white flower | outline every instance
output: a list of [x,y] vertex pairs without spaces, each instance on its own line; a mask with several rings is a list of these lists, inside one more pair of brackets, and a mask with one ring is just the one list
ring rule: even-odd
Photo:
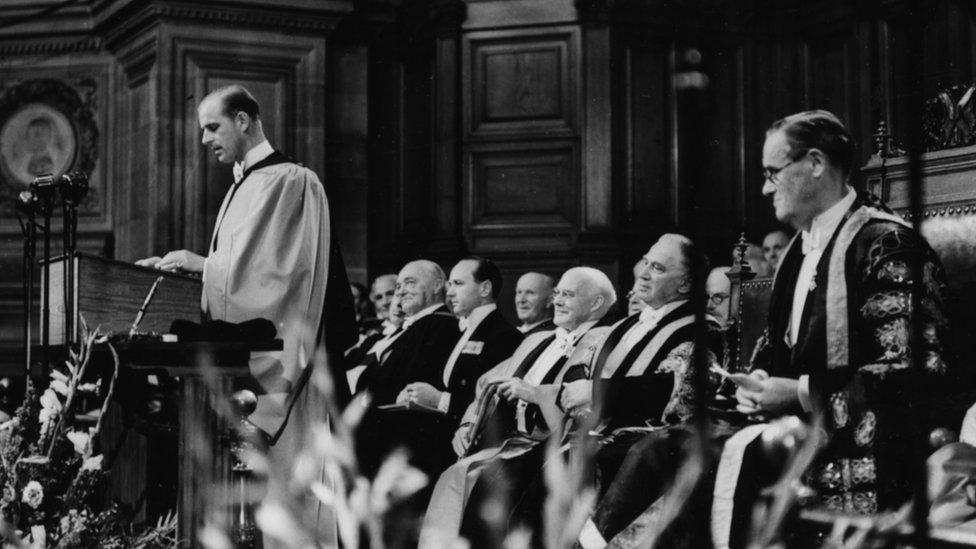
[[39,482],[32,480],[23,488],[21,501],[34,509],[37,509],[43,501],[44,496],[43,487]]
[[53,389],[49,388],[40,396],[40,401],[42,408],[39,414],[39,419],[42,424],[47,423],[61,412],[62,407],[61,403],[57,396],[56,392]]
[[68,431],[66,434],[67,439],[72,442],[75,452],[83,457],[86,457],[90,455],[92,450],[91,445],[91,437],[89,433],[78,431]]
[[98,471],[102,469],[102,464],[104,456],[100,454],[100,455],[95,456],[87,458],[83,463],[80,470],[83,471]]

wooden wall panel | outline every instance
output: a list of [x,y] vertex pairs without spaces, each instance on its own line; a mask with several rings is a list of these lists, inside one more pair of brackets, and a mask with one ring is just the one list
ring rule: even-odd
[[575,129],[579,106],[577,101],[579,76],[579,28],[571,27],[528,31],[482,32],[467,34],[463,40],[465,64],[464,79],[470,86],[470,96],[465,104],[468,137],[484,137],[492,135],[529,134],[545,131],[546,136],[572,133]]
[[529,249],[539,249],[540,242],[535,242],[535,237],[542,234],[563,234],[568,244],[571,231],[577,225],[578,177],[578,148],[574,142],[544,143],[525,142],[508,144],[472,146],[467,163],[469,204],[467,215],[475,238],[484,237],[493,232],[501,236],[518,236],[520,245]]

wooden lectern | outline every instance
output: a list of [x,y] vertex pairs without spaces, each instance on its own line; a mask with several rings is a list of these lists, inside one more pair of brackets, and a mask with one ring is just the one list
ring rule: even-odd
[[[41,312],[50,297],[50,344],[55,345],[78,341],[80,330],[79,319],[83,318],[91,331],[97,328],[102,333],[128,332],[149,291],[158,277],[164,277],[139,328],[140,332],[166,333],[173,319],[183,319],[200,322],[202,283],[198,278],[153,269],[81,253],[74,253],[70,259],[73,265],[72,278],[67,285],[70,289],[71,302],[66,304],[65,275],[67,259],[63,256],[50,261],[50,296],[41,295]],[[43,321],[38,313],[39,333],[43,339]],[[73,329],[67,338],[65,332],[70,317]]]
[[[109,408],[101,438],[106,447],[125,439],[120,454],[114,459],[110,476],[112,482],[111,495],[131,503],[144,495],[154,467],[177,467],[177,508],[181,546],[198,547],[197,534],[205,522],[226,517],[231,458],[224,443],[225,417],[219,411],[225,410],[236,379],[249,376],[248,363],[253,352],[276,351],[282,348],[281,340],[258,342],[182,342],[138,341],[116,344],[122,369],[136,377],[165,376],[177,379],[178,422],[176,463],[153,464],[152,447],[167,443],[133,435],[130,412],[115,404]],[[81,318],[92,329],[104,334],[128,333],[151,288],[159,277],[163,277],[139,326],[138,332],[167,333],[173,320],[182,319],[196,322],[201,319],[201,281],[196,278],[75,252],[70,259],[63,257],[50,261],[50,293],[42,296],[42,307],[50,299],[50,344],[63,353],[65,344],[79,341]],[[109,368],[112,360],[106,348],[95,352],[95,359]],[[65,286],[66,271],[73,275]]]

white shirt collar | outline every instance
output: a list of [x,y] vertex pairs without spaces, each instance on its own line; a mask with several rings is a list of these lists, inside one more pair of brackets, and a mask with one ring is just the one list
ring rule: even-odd
[[573,330],[572,331],[568,331],[563,328],[557,328],[555,332],[557,339],[563,338],[568,342],[573,341],[586,332],[596,324],[598,320],[590,320],[582,323]]
[[263,160],[272,154],[274,150],[267,139],[266,139],[249,150],[245,155],[243,162],[236,162],[234,169],[242,174],[248,168]]
[[482,320],[498,307],[495,303],[484,304],[473,309],[470,314],[466,317],[459,318],[459,327],[462,331],[475,330]]
[[834,232],[843,219],[845,214],[856,200],[856,192],[848,186],[848,192],[841,200],[814,218],[809,232],[805,231],[801,232],[802,248],[804,255],[813,249],[824,251]]
[[428,315],[432,313],[442,305],[440,303],[436,303],[424,309],[413,315],[406,317],[404,320],[402,327],[405,330],[411,326],[414,323],[423,317]]
[[674,301],[668,303],[656,309],[649,306],[643,309],[640,314],[640,322],[649,323],[656,325],[662,318],[688,301],[689,300],[683,299],[682,300]]

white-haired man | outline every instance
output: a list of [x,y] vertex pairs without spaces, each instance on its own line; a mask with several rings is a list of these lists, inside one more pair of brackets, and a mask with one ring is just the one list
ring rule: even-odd
[[[487,493],[499,487],[496,483],[478,483],[479,474],[489,466],[494,472],[491,479],[516,479],[533,477],[540,470],[541,442],[549,432],[560,432],[565,418],[556,401],[557,392],[568,371],[568,364],[585,363],[608,328],[596,326],[617,299],[611,281],[601,271],[587,267],[575,267],[563,274],[555,291],[554,312],[555,332],[537,333],[527,337],[509,359],[499,364],[479,380],[478,397],[468,410],[455,436],[454,445],[458,454],[465,457],[442,474],[436,486],[424,523],[420,544],[422,548],[446,547],[457,537],[464,521],[465,537],[476,546],[497,547],[503,545],[493,528],[488,527],[480,520],[478,511]],[[510,490],[504,502],[506,509],[513,504],[516,490]],[[533,505],[521,505],[525,510]]]

